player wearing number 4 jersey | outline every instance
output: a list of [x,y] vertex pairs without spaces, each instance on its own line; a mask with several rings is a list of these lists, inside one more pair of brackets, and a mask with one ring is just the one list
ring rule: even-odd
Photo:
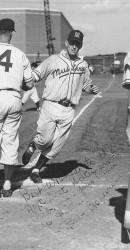
[[40,150],[41,153],[36,165],[31,174],[31,179],[36,183],[43,182],[39,174],[41,169],[48,161],[56,156],[61,149],[65,142],[69,134],[75,112],[75,106],[78,105],[81,96],[82,90],[88,93],[98,94],[99,90],[97,86],[93,86],[90,77],[90,73],[87,62],[83,60],[83,58],[77,55],[82,46],[83,40],[83,33],[78,30],[74,30],[70,32],[70,33],[66,42],[65,43],[66,47],[66,51],[62,51],[59,55],[52,55],[37,67],[33,72],[34,81],[38,81],[45,77],[45,88],[42,96],[44,100],[41,110],[37,128],[37,133],[33,140],[29,145],[22,158],[24,164],[27,164],[29,161],[36,148]]
[[10,44],[11,39],[13,31],[15,31],[15,25],[13,20],[7,18],[0,20],[0,144],[1,148],[0,163],[4,165],[4,181],[3,188],[1,191],[1,196],[8,197],[12,195],[11,183],[11,179],[13,172],[14,167],[18,162],[17,158],[18,154],[19,141],[18,130],[20,125],[21,119],[21,114],[22,106],[21,97],[20,90],[21,92],[22,83],[24,83],[24,89],[28,90],[33,87],[33,83],[31,75],[31,68],[30,63],[25,54],[21,51],[15,47]]

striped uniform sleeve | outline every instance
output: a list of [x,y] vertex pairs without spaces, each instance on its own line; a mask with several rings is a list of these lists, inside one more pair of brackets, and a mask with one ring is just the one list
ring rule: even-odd
[[[37,67],[36,69],[32,71],[32,76],[35,80],[35,82],[37,82],[41,79],[39,70],[37,70]],[[39,67],[39,66],[38,65],[38,67]]]
[[126,88],[130,89],[130,53],[129,51],[124,60],[124,67],[123,80],[122,85],[125,89]]
[[82,91],[85,91],[83,92],[88,91],[86,90],[92,86],[92,79],[90,77],[90,72],[88,68],[88,65],[87,65],[84,78],[83,86]]
[[31,71],[32,73],[30,62],[28,58],[27,58],[25,54],[23,54],[23,78],[24,82],[27,82],[25,83],[32,81],[32,80]]
[[49,67],[52,61],[52,56],[51,56],[44,61],[36,68],[34,68],[36,69],[32,71],[32,75],[34,79],[35,78],[36,83],[37,82],[44,78],[46,78],[49,73],[50,69],[49,71],[50,67]]

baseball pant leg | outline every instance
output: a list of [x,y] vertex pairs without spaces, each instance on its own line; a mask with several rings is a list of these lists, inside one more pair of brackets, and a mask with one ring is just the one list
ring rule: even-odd
[[54,136],[56,129],[56,121],[54,116],[51,116],[47,109],[46,109],[43,104],[40,114],[39,119],[37,123],[37,133],[34,139],[35,144],[40,151],[51,146],[53,141]]
[[61,119],[57,125],[54,138],[53,137],[53,142],[50,148],[48,148],[42,151],[43,155],[50,159],[54,158],[58,154],[65,143],[67,139],[70,132],[71,126],[72,126],[72,122],[74,118],[74,109],[69,109],[69,107],[67,112],[66,110],[66,114],[65,118]]
[[127,122],[126,133],[128,141],[129,146],[130,144],[130,94],[129,97],[128,103],[127,116]]
[[[7,91],[5,101],[8,97],[8,107],[6,111],[5,117],[2,121],[1,119],[0,125],[3,121],[1,135],[1,156],[0,163],[6,165],[16,165],[18,162],[18,158],[17,160],[18,154],[19,141],[18,130],[20,125],[21,119],[21,107],[22,109],[21,101],[21,97],[17,96],[17,93],[13,95],[13,93],[7,93],[10,91]],[[3,102],[3,106],[5,105],[6,108],[6,103],[4,104]]]
[[74,119],[74,115],[75,111],[74,108],[70,107],[63,107],[63,106],[59,104],[46,101],[43,105],[42,108],[38,122],[37,133],[37,134],[34,139],[34,141],[36,145],[43,155],[50,159],[51,159],[56,155],[57,155],[60,150],[63,146],[69,134],[73,119]]
[[10,114],[6,119],[4,123],[4,125],[2,129],[2,136],[1,153],[1,161],[0,161],[2,164],[11,165],[15,165],[18,163],[17,156],[18,158],[18,154],[19,140],[18,131],[21,121],[21,115],[19,114]]

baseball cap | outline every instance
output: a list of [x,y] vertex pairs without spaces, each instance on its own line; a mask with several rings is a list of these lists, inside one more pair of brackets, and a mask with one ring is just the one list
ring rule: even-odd
[[0,30],[6,30],[15,31],[15,24],[13,20],[8,18],[4,18],[6,19],[1,19],[0,22]]
[[84,35],[83,34],[81,31],[77,30],[73,30],[69,33],[67,41],[68,39],[69,43],[71,41],[76,41],[80,43],[81,44],[82,44]]

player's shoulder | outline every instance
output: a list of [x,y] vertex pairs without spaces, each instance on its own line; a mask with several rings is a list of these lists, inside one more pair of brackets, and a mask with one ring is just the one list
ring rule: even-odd
[[78,56],[78,58],[80,62],[81,63],[86,67],[88,67],[88,63],[87,62],[84,58],[83,56]]
[[50,64],[49,65],[56,63],[57,63],[58,59],[58,54],[53,54],[49,56],[48,56],[45,61],[42,62],[46,64],[44,65],[48,64],[46,65]]
[[130,52],[129,50],[126,54],[126,56],[124,58],[124,66],[126,64],[130,64]]
[[88,63],[83,57],[83,63],[84,67],[88,68]]
[[16,47],[12,45],[12,47],[11,45],[12,50],[21,55],[25,55],[25,53],[23,51]]
[[48,57],[50,60],[54,60],[54,59],[58,58],[58,54],[53,54]]
[[130,51],[128,51],[125,57],[126,57],[130,58]]

